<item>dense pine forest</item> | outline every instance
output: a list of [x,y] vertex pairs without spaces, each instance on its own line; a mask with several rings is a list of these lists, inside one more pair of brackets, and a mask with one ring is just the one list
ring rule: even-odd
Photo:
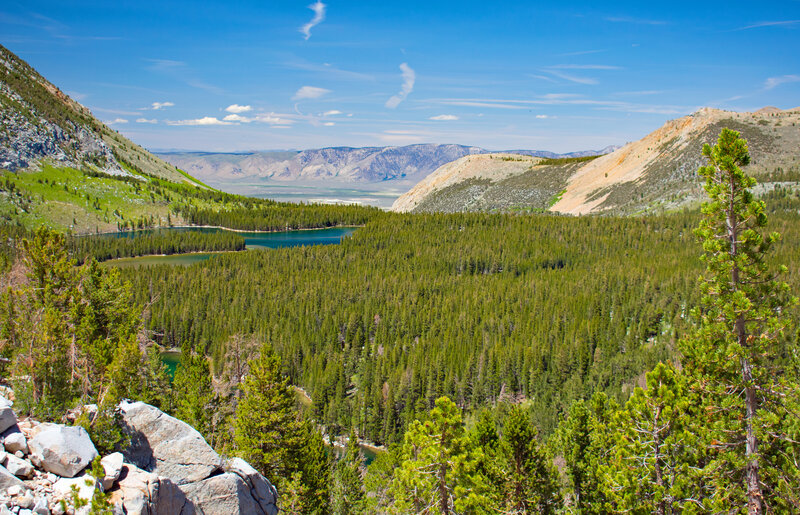
[[[724,130],[717,145],[703,148],[709,166],[700,169],[710,201],[699,211],[633,218],[450,214],[404,215],[362,211],[364,226],[337,245],[235,252],[190,267],[160,266],[134,270],[102,269],[95,260],[162,249],[239,248],[240,240],[155,233],[131,240],[102,237],[70,238],[45,230],[4,229],[1,368],[16,389],[20,411],[53,420],[75,404],[97,402],[99,417],[78,421],[111,450],[126,445],[114,422],[114,404],[121,398],[143,399],[192,424],[223,452],[244,457],[278,486],[286,513],[784,513],[800,511],[800,473],[797,299],[790,293],[800,291],[800,199],[791,189],[776,189],[757,201],[750,192],[756,182],[740,170],[750,158],[737,133]],[[181,347],[181,362],[171,383],[159,358],[160,349]],[[260,226],[261,208],[231,212],[239,226]],[[357,442],[365,440],[385,447],[368,468]],[[330,207],[331,218],[348,219],[349,208]],[[343,452],[330,453],[325,442],[347,441]],[[197,218],[198,223],[222,223],[222,218]]]

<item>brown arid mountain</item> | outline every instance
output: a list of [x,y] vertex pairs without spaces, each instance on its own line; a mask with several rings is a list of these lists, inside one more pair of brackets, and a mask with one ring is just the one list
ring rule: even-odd
[[713,143],[724,126],[739,131],[748,141],[752,159],[747,171],[758,179],[762,193],[778,184],[795,183],[800,179],[800,109],[782,110],[769,106],[752,113],[741,113],[704,108],[690,115],[670,121],[652,133],[613,152],[593,159],[545,159],[512,168],[502,159],[489,159],[478,165],[473,155],[442,166],[397,200],[392,207],[397,211],[549,211],[567,214],[606,213],[634,214],[672,210],[696,204],[703,194],[696,171],[703,162],[701,150],[704,143]]

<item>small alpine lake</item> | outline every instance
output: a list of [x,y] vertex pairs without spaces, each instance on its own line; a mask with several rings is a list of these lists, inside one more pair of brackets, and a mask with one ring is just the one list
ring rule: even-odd
[[[320,229],[311,229],[271,232],[255,232],[233,231],[223,228],[201,227],[176,227],[167,228],[109,233],[102,237],[121,238],[132,238],[162,232],[176,232],[195,231],[205,233],[229,232],[238,234],[244,238],[247,250],[266,249],[312,245],[320,245],[339,244],[342,239],[355,231],[358,227],[335,227]],[[115,259],[104,262],[105,265],[126,268],[167,264],[188,266],[227,252],[194,252],[189,253],[166,255],[152,255]]]

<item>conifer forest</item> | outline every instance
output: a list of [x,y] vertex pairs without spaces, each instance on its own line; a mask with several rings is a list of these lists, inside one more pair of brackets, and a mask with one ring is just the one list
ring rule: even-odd
[[[2,228],[3,287],[0,302],[0,369],[16,391],[18,412],[53,421],[75,405],[97,403],[100,416],[76,420],[110,451],[127,444],[115,424],[114,406],[122,399],[143,400],[193,425],[219,452],[244,458],[277,487],[281,512],[333,514],[390,513],[460,514],[537,513],[800,513],[800,357],[797,298],[800,286],[800,195],[778,187],[756,198],[754,179],[741,170],[750,160],[746,140],[725,129],[714,144],[704,146],[699,174],[707,197],[703,205],[657,215],[613,216],[477,213],[402,214],[352,206],[309,206],[237,200],[228,210],[182,205],[175,212],[189,224],[256,230],[358,225],[340,244],[245,250],[244,239],[234,233],[146,232],[137,237],[78,236],[8,225]],[[214,258],[188,266],[162,265],[116,268],[114,258],[215,251]],[[167,349],[182,355],[172,378],[161,357]],[[233,202],[224,193],[202,194]]]

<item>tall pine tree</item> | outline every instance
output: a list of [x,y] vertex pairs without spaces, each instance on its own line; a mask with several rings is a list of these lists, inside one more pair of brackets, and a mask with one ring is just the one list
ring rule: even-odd
[[704,217],[696,233],[702,240],[707,272],[701,283],[703,296],[702,307],[696,314],[701,322],[698,331],[682,344],[686,367],[703,395],[706,413],[711,421],[708,431],[709,445],[718,451],[705,469],[716,490],[714,508],[729,510],[733,505],[752,514],[782,509],[796,502],[797,466],[790,461],[797,458],[796,444],[787,439],[787,424],[798,387],[787,366],[789,358],[796,349],[790,347],[784,331],[789,323],[787,308],[798,301],[789,294],[787,285],[777,277],[786,267],[771,267],[766,255],[779,234],[764,234],[767,223],[764,202],[755,199],[752,190],[757,182],[740,168],[750,162],[747,144],[735,131],[723,129],[715,146],[705,145],[702,153],[709,163],[698,171],[705,180],[705,189],[710,199],[702,208]]

